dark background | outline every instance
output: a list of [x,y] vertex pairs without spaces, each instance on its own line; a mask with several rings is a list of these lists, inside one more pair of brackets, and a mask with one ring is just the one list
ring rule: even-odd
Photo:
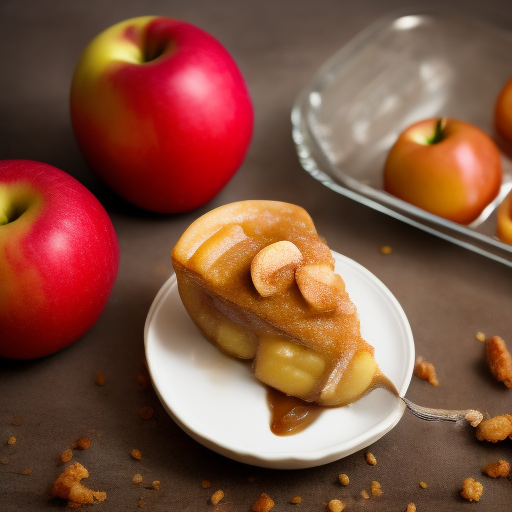
[[[417,13],[433,6],[480,17],[512,30],[512,8],[509,0],[408,2],[395,0],[317,1],[298,0],[245,2],[229,1],[53,1],[1,0],[0,5],[0,158],[34,159],[57,166],[77,178],[97,196],[110,214],[118,235],[121,251],[120,271],[108,305],[96,325],[81,340],[58,354],[32,362],[0,361],[0,505],[1,511],[58,509],[66,506],[48,497],[48,489],[61,471],[55,460],[78,436],[91,437],[92,448],[73,457],[89,469],[91,476],[84,484],[107,493],[107,501],[95,506],[104,511],[137,510],[140,497],[149,511],[214,510],[208,500],[214,490],[223,489],[226,495],[221,511],[247,511],[263,491],[276,501],[275,510],[322,510],[329,499],[340,498],[349,505],[348,510],[404,510],[412,500],[420,511],[468,510],[505,511],[512,506],[512,483],[508,480],[493,480],[480,474],[484,464],[500,459],[512,460],[510,440],[493,446],[477,441],[470,427],[422,422],[406,412],[393,431],[370,447],[379,464],[372,468],[364,462],[364,451],[319,468],[291,471],[268,470],[235,463],[197,444],[171,421],[151,388],[139,390],[135,378],[145,373],[143,330],[147,312],[158,290],[171,274],[170,252],[185,228],[201,214],[224,203],[251,198],[277,199],[299,204],[308,211],[331,248],[359,262],[382,280],[402,304],[413,330],[417,353],[435,364],[441,386],[436,388],[414,377],[406,396],[418,404],[450,408],[477,408],[492,415],[512,412],[511,391],[493,380],[484,363],[483,345],[474,338],[477,331],[500,335],[512,346],[510,315],[512,276],[510,268],[443,241],[338,195],[315,181],[300,167],[291,137],[290,111],[297,93],[322,63],[368,24],[393,11]],[[215,199],[197,211],[179,215],[150,215],[128,205],[103,186],[88,169],[73,137],[68,112],[68,93],[73,69],[84,46],[102,30],[119,21],[148,13],[174,17],[196,24],[218,38],[233,55],[247,81],[255,107],[255,132],[248,156],[237,174]],[[484,495],[477,506],[459,498],[459,488],[466,477],[478,478],[484,485]],[[381,482],[384,496],[361,501],[359,492],[374,480]],[[146,482],[161,480],[161,491],[149,490],[131,483],[132,474],[142,473]],[[156,412],[150,421],[141,421],[137,411],[149,404]],[[343,489],[336,480],[339,473],[348,473],[352,484]],[[108,380],[104,387],[94,386],[94,377],[100,369]],[[129,454],[134,446],[140,449],[144,458],[136,464]],[[379,252],[382,245],[390,245],[394,251],[386,257]],[[302,505],[290,505],[290,498],[302,495]],[[211,489],[201,488],[203,478],[214,483]],[[10,435],[18,438],[15,446],[6,445]],[[428,489],[419,488],[420,479],[428,483]],[[33,469],[30,475],[20,474],[26,468]]]

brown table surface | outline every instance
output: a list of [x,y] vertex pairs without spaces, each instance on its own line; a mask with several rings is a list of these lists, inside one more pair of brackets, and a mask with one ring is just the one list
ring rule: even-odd
[[[331,248],[361,263],[385,283],[403,306],[414,333],[416,353],[435,363],[440,383],[436,388],[413,376],[407,395],[415,403],[444,408],[476,408],[493,415],[512,411],[512,391],[493,380],[486,365],[483,344],[476,340],[476,332],[502,336],[512,348],[510,309],[512,278],[510,268],[421,231],[339,195],[314,180],[300,167],[291,137],[290,110],[298,91],[327,58],[372,21],[398,8],[420,13],[423,7],[404,0],[316,1],[299,0],[250,2],[222,1],[54,1],[2,0],[0,6],[0,158],[23,158],[44,161],[63,169],[85,184],[104,204],[117,231],[121,252],[120,271],[108,304],[98,322],[81,340],[57,354],[30,362],[0,361],[0,505],[1,511],[58,509],[67,505],[48,497],[48,488],[63,469],[55,460],[77,437],[88,436],[92,446],[72,458],[90,470],[89,487],[107,492],[107,500],[95,506],[99,510],[202,511],[215,510],[208,497],[218,488],[226,492],[220,511],[247,511],[263,491],[275,500],[274,510],[323,510],[330,499],[339,498],[348,504],[347,510],[403,510],[413,501],[419,511],[476,509],[503,511],[512,509],[512,486],[509,479],[494,480],[481,474],[484,465],[499,459],[512,460],[510,440],[494,445],[477,441],[472,428],[448,423],[423,422],[406,412],[396,427],[369,448],[379,460],[374,468],[365,463],[365,449],[325,466],[293,471],[264,469],[235,462],[207,449],[190,438],[169,418],[151,387],[140,391],[136,381],[138,374],[146,374],[143,333],[146,316],[156,293],[171,274],[170,254],[181,233],[197,216],[219,205],[250,198],[274,199],[299,204],[309,212]],[[68,113],[68,90],[75,63],[85,44],[103,29],[123,19],[146,14],[159,14],[189,21],[212,33],[229,49],[246,77],[255,106],[255,133],[246,160],[230,183],[208,204],[196,211],[179,215],[156,215],[139,211],[117,198],[90,172],[74,140]],[[429,1],[423,5],[456,9],[492,19],[512,30],[512,10],[508,0]],[[459,488],[466,477],[478,478],[484,485],[484,495],[476,506],[460,498]],[[359,494],[375,480],[381,483],[384,495],[364,501]],[[134,473],[142,473],[145,483],[161,480],[160,491],[131,483]],[[138,415],[144,405],[155,409],[153,418],[145,422]],[[93,384],[99,369],[107,377],[104,388]],[[343,488],[337,480],[341,472],[350,475],[351,485]],[[138,463],[129,454],[134,447],[143,453]],[[379,251],[383,244],[393,248],[386,257]],[[303,497],[300,506],[288,503],[295,496]],[[212,481],[211,489],[201,487],[203,478]],[[6,442],[10,436],[17,437],[14,446]]]

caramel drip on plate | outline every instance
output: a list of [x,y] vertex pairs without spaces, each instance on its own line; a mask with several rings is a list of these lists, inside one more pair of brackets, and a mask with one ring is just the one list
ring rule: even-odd
[[[304,430],[314,422],[327,407],[319,405],[314,402],[310,402],[294,397],[285,394],[273,388],[267,387],[267,401],[271,414],[270,428],[273,434],[280,436],[285,436],[294,435]],[[383,374],[379,370],[376,373],[370,385],[358,399],[368,394],[375,389],[382,388],[399,398],[399,394],[393,383]]]

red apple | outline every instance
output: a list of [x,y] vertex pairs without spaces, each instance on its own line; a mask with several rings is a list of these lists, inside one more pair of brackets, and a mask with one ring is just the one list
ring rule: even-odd
[[512,76],[500,92],[495,106],[494,117],[495,126],[499,134],[507,141],[512,144]]
[[209,201],[222,189],[241,165],[252,137],[253,111],[251,99],[245,82],[236,64],[225,48],[212,36],[191,24],[167,18],[149,16],[127,20],[110,27],[91,41],[82,54],[73,77],[70,100],[72,125],[80,148],[91,168],[106,184],[131,203],[148,210],[165,213],[183,212],[197,208]]
[[499,150],[489,136],[472,124],[459,120],[443,118],[423,120],[409,127],[400,135],[388,154],[384,169],[384,190],[404,200],[429,212],[458,223],[468,224],[475,220],[486,206],[497,196],[501,186],[502,174]]
[[117,274],[119,259],[119,251],[116,234],[108,215],[97,199],[83,185],[66,173],[47,164],[24,160],[0,160],[0,356],[15,359],[32,359],[53,353],[67,346],[79,338],[93,326],[106,304]]

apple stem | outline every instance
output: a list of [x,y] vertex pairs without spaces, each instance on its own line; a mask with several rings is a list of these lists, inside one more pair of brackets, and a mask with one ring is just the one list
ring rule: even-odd
[[443,117],[439,119],[436,122],[434,133],[432,137],[427,140],[428,144],[435,144],[442,141],[444,138],[444,131],[446,127],[447,121],[447,117]]

